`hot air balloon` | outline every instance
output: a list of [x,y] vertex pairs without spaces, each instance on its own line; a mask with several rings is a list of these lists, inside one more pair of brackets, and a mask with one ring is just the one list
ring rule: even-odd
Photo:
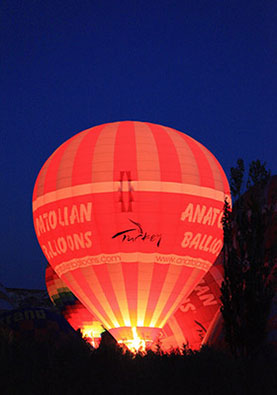
[[211,343],[211,335],[214,331],[214,327],[216,326],[221,315],[220,310],[221,303],[220,298],[221,293],[220,289],[223,278],[223,258],[221,253],[215,263],[194,289],[187,299],[186,298],[178,309],[167,322],[161,332],[160,340],[162,349],[167,351],[173,348],[181,348],[185,345],[194,350],[199,350],[203,344]]
[[101,333],[103,333],[104,329],[102,325],[80,302],[57,275],[50,265],[47,265],[45,275],[46,287],[50,298],[52,302],[71,326],[76,330],[80,330],[84,338],[88,341],[95,347],[99,346],[101,338]]
[[[199,350],[203,344],[216,342],[218,336],[215,336],[215,329],[220,321],[220,334],[222,330],[220,308],[221,304],[220,299],[220,288],[223,277],[223,271],[222,254],[220,254],[215,263],[188,297],[184,300],[179,308],[167,322],[161,331],[159,338],[161,349],[166,352],[174,348],[182,348],[184,344],[194,350]],[[103,327],[72,293],[60,278],[59,278],[50,265],[47,265],[45,278],[48,293],[53,303],[60,311],[65,318],[75,330],[80,329],[83,336],[90,340],[90,342],[95,348],[99,345],[103,331]]]
[[44,164],[37,178],[33,195],[33,212],[35,229],[41,248],[53,269],[85,307],[105,326],[118,341],[127,342],[138,337],[152,342],[184,298],[188,296],[212,265],[222,248],[222,210],[225,197],[229,195],[229,186],[225,175],[218,161],[204,146],[185,134],[164,126],[143,122],[125,121],[100,125],[84,131],[74,136],[59,147]]

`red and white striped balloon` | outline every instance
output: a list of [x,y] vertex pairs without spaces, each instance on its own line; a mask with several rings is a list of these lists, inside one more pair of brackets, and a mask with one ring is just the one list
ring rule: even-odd
[[220,306],[221,308],[221,299],[220,301],[221,292],[220,288],[223,280],[223,256],[221,253],[215,263],[188,297],[186,298],[178,309],[168,321],[162,330],[160,339],[162,348],[167,351],[173,348],[181,348],[185,345],[194,350],[199,350],[203,344],[212,344],[212,341],[215,342],[214,331],[221,319]]
[[101,333],[105,331],[100,322],[88,311],[72,293],[61,279],[57,275],[51,266],[47,265],[45,272],[45,281],[48,294],[52,302],[71,326],[76,330],[80,330],[83,336],[95,347],[99,345],[101,338]]
[[41,169],[34,188],[33,201],[34,226],[41,247],[51,266],[86,308],[104,324],[118,340],[130,339],[133,335],[132,327],[136,329],[141,338],[153,340],[184,298],[189,295],[214,262],[222,247],[222,230],[221,221],[224,198],[229,195],[229,186],[225,175],[218,161],[204,146],[185,134],[164,126],[149,123],[126,121],[97,126],[79,133],[60,146],[50,157]]

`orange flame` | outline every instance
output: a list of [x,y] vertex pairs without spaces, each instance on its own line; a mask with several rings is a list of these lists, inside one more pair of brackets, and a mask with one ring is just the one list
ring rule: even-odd
[[133,339],[122,340],[118,341],[118,343],[123,344],[128,347],[129,350],[135,354],[138,352],[145,352],[146,348],[146,342],[145,340],[140,338],[137,333],[136,327],[132,327]]

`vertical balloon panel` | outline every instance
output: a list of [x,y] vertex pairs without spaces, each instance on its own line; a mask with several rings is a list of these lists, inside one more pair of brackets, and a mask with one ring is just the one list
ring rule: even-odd
[[131,329],[136,327],[141,335],[152,340],[182,301],[193,289],[213,264],[222,247],[222,234],[221,221],[224,198],[229,195],[228,183],[222,169],[215,158],[207,149],[187,135],[163,126],[146,123],[126,121],[98,126],[79,133],[59,147],[42,168],[35,185],[33,200],[34,224],[39,242],[46,257],[58,275],[92,314],[96,316],[117,339],[133,337]]
[[62,280],[58,277],[56,273],[50,265],[47,265],[45,273],[45,280],[47,289],[50,299],[70,325],[76,330],[80,330],[83,336],[90,341],[91,344],[95,347],[99,345],[102,333],[104,329],[100,322],[91,314],[73,294]]
[[223,269],[222,254],[218,257],[216,262],[197,285],[189,296],[184,300],[179,308],[167,322],[162,331],[160,337],[162,348],[167,350],[185,345],[194,350],[199,350],[202,344],[210,343],[211,339],[214,341],[213,334],[216,326],[221,318],[220,308],[221,304],[220,298],[221,294],[220,288],[223,280]]

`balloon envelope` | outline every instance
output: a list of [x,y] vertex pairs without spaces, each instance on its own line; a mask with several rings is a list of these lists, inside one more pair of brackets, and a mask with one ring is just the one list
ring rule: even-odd
[[223,268],[222,255],[221,253],[216,262],[206,274],[200,282],[194,289],[187,299],[186,298],[178,309],[168,321],[162,330],[160,339],[162,348],[167,351],[171,348],[181,348],[185,345],[191,349],[195,350],[199,350],[203,344],[211,343],[211,334],[213,334],[213,342],[215,341],[214,332],[214,328],[216,327],[221,316],[220,309],[221,303],[220,299],[221,293],[220,289],[223,278]]
[[132,328],[136,328],[140,337],[153,340],[184,298],[188,296],[214,262],[222,247],[222,234],[221,219],[224,199],[229,193],[228,182],[221,167],[215,158],[204,146],[185,134],[163,126],[147,123],[128,121],[102,125],[89,129],[74,136],[59,147],[46,162],[39,174],[34,188],[33,203],[34,225],[40,245],[47,259],[58,275],[88,310],[119,340],[132,338]]
[[100,322],[90,313],[74,295],[65,284],[57,275],[51,266],[47,264],[45,275],[46,286],[50,298],[52,302],[58,309],[70,325],[76,330],[80,330],[84,337],[91,339],[90,341],[93,346],[98,346],[101,339],[101,333],[105,331]]
[[[199,350],[202,345],[206,343],[216,343],[218,336],[222,330],[220,324],[220,330],[214,333],[221,319],[220,308],[221,304],[220,299],[220,288],[223,277],[223,272],[222,255],[220,255],[215,264],[203,278],[174,314],[167,322],[161,331],[159,338],[163,350],[168,351],[174,348],[182,348],[184,344],[194,350]],[[79,329],[83,332],[91,328],[94,335],[92,335],[94,347],[99,343],[103,329],[101,325],[73,294],[61,279],[57,275],[49,264],[46,269],[46,284],[49,295],[53,303],[58,307],[62,314],[75,330]]]

